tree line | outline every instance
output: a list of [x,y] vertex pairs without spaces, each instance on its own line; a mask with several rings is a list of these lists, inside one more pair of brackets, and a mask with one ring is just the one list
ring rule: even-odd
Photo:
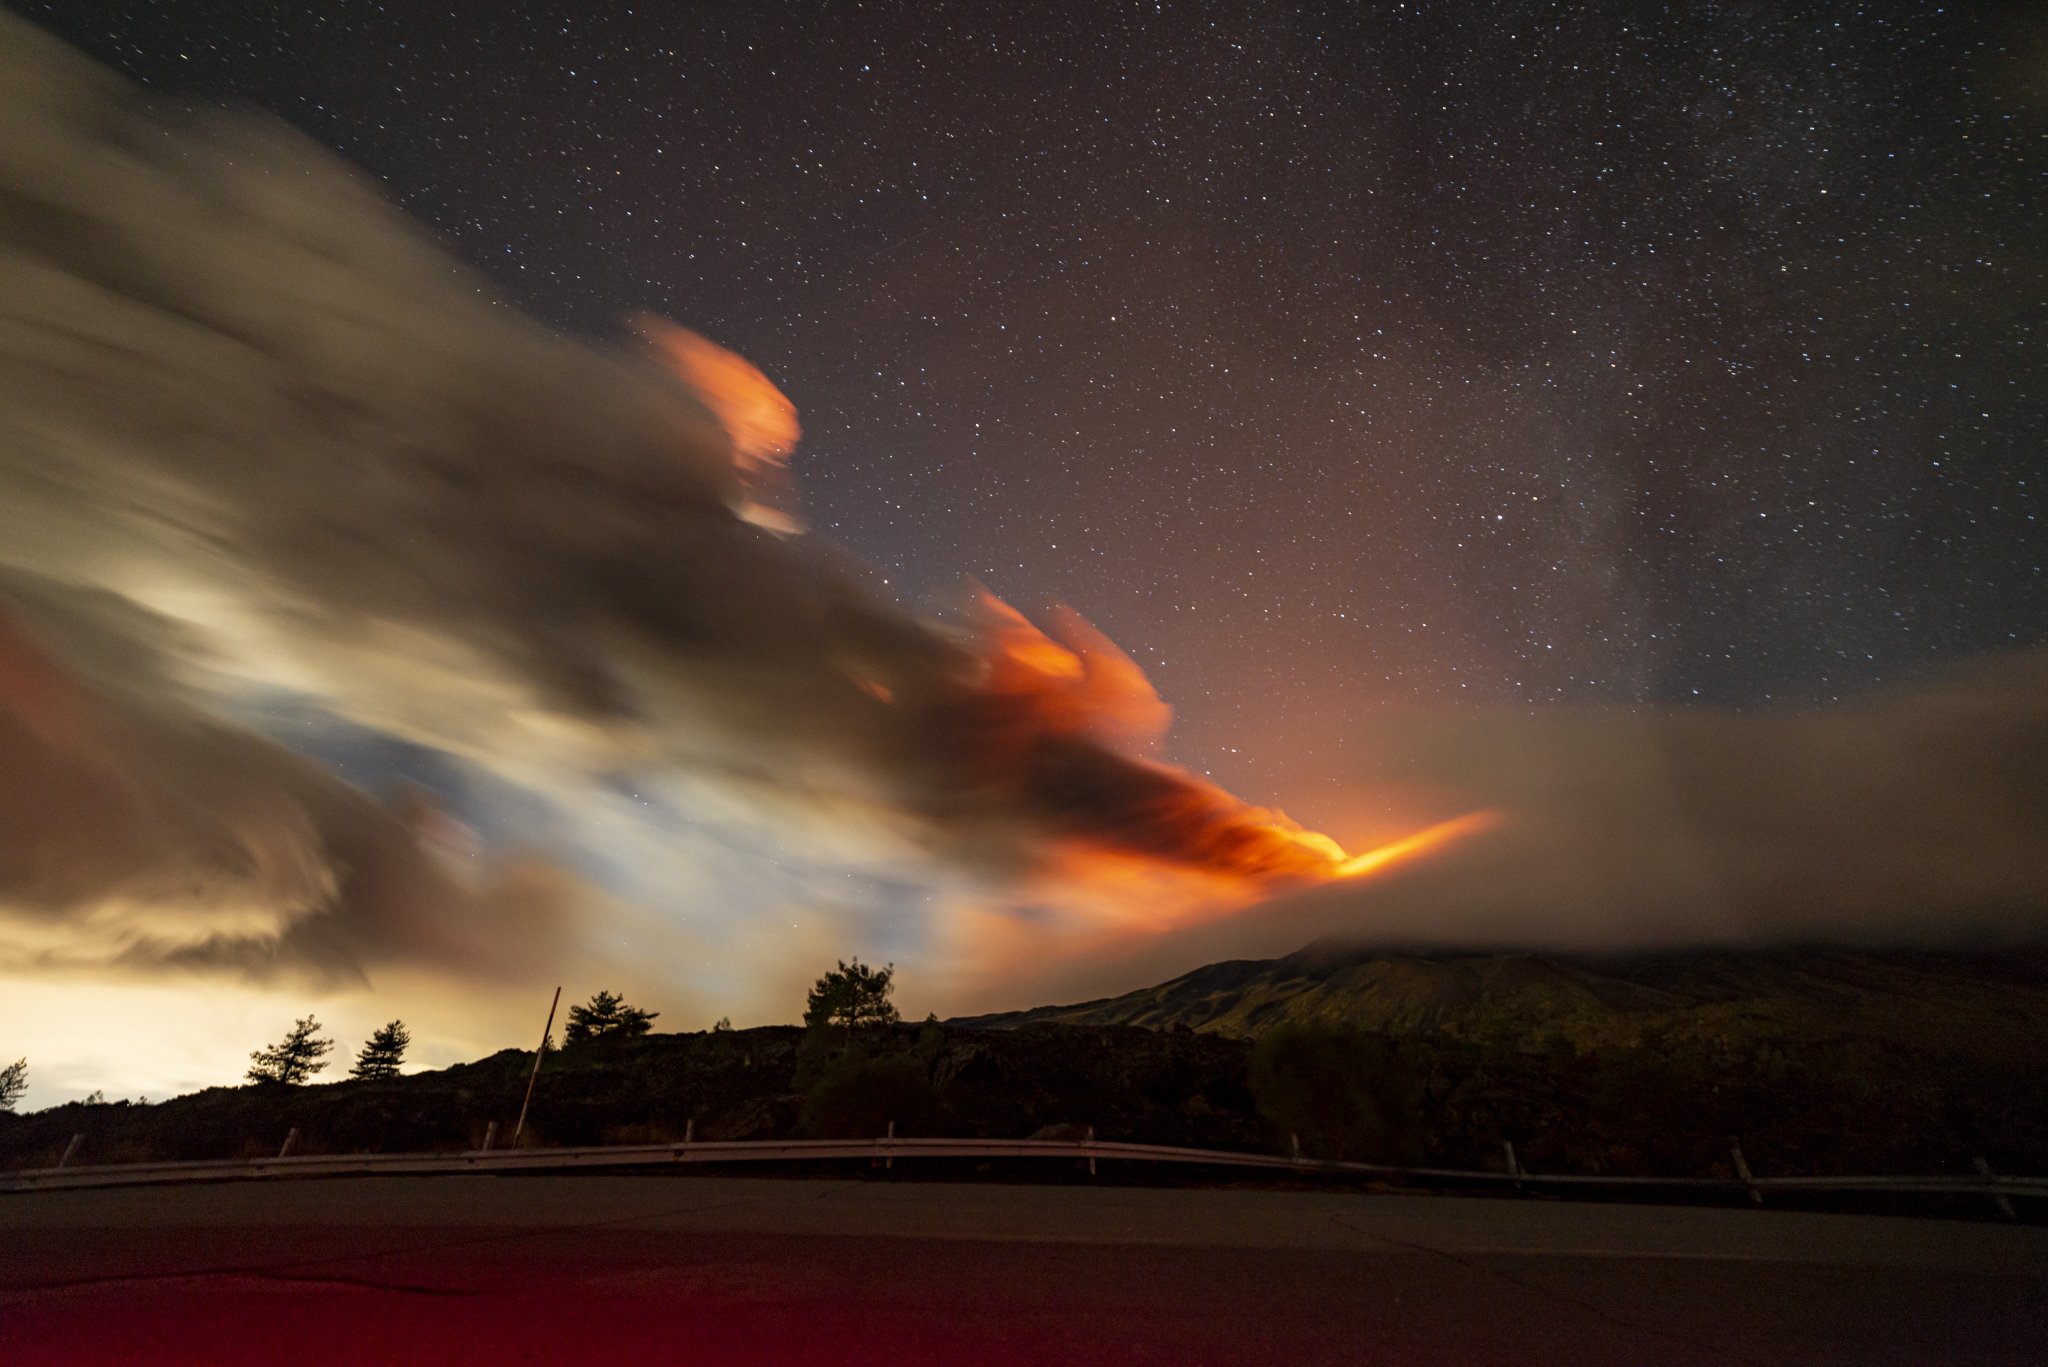
[[[893,982],[893,964],[875,969],[854,958],[821,976],[808,995],[803,1023],[816,1041],[836,1035],[842,1048],[864,1027],[895,1023],[900,1017],[889,999]],[[327,1068],[334,1041],[324,1036],[315,1015],[300,1017],[279,1041],[252,1052],[246,1080],[250,1085],[288,1086],[303,1085]],[[611,990],[598,990],[586,1003],[570,1006],[563,1034],[564,1047],[579,1047],[603,1040],[632,1038],[647,1034],[660,1014],[636,1007]],[[413,1037],[402,1020],[393,1020],[375,1031],[360,1048],[347,1076],[354,1080],[378,1081],[398,1077]],[[26,1058],[0,1067],[0,1112],[12,1111],[28,1085]],[[731,1019],[721,1016],[713,1031],[731,1031]],[[553,1046],[552,1037],[543,1041],[543,1050]]]
[[[1418,1076],[1396,1058],[1390,1042],[1339,1024],[1305,1023],[1279,1027],[1262,1035],[1249,1058],[1249,1087],[1259,1114],[1292,1136],[1298,1149],[1318,1158],[1398,1157],[1420,1101]],[[806,1095],[802,1125],[811,1133],[871,1133],[888,1119],[911,1119],[929,1107],[928,1084],[917,1054],[875,1053],[876,1032],[902,1019],[892,1002],[893,966],[872,967],[855,958],[820,976],[807,996],[796,1081]],[[569,1011],[563,1039],[568,1048],[646,1035],[657,1016],[605,989]],[[300,1084],[322,1068],[332,1042],[317,1037],[318,1026],[311,1016],[299,1020],[281,1043],[254,1053],[250,1082]],[[349,1076],[362,1080],[396,1076],[410,1035],[394,1020],[366,1041]],[[713,1030],[730,1030],[730,1020],[721,1019]]]
[[[799,1128],[814,1135],[873,1134],[889,1123],[924,1124],[937,1104],[927,1070],[944,1041],[935,1017],[929,1017],[908,1054],[887,1045],[888,1032],[902,1020],[893,1002],[894,965],[871,966],[853,958],[820,975],[806,997],[794,1082],[804,1096]],[[1404,1071],[1386,1053],[1386,1044],[1331,1026],[1288,1026],[1269,1033],[1251,1054],[1248,1080],[1260,1113],[1294,1135],[1296,1145],[1314,1157],[1349,1157],[1386,1147],[1417,1103]],[[304,1085],[328,1067],[335,1045],[311,1014],[296,1020],[280,1040],[252,1052],[245,1078],[250,1085],[280,1088]],[[569,1050],[646,1036],[660,1013],[634,1006],[617,992],[601,989],[567,1011],[562,1046]],[[413,1037],[403,1020],[392,1020],[373,1032],[357,1051],[347,1077],[361,1082],[398,1077]],[[26,1059],[0,1069],[0,1110],[10,1110],[26,1087]],[[731,1031],[730,1019],[719,1019],[713,1032]],[[555,1046],[551,1032],[541,1045],[543,1053]]]
[[[900,1016],[889,1001],[893,980],[893,965],[875,968],[854,959],[821,976],[808,995],[804,1020],[808,1030],[851,1032],[867,1026],[894,1023]],[[246,1081],[259,1085],[300,1085],[325,1069],[334,1041],[322,1037],[316,1017],[301,1017],[279,1042],[252,1052]],[[629,1004],[619,993],[599,989],[586,1003],[570,1006],[563,1034],[564,1047],[574,1048],[603,1040],[631,1038],[647,1034],[660,1014]],[[402,1021],[394,1020],[372,1034],[359,1051],[348,1077],[358,1080],[379,1080],[397,1077],[412,1037]],[[732,1030],[729,1017],[719,1019],[714,1031]],[[0,1090],[11,1070],[0,1071]],[[551,1037],[542,1047],[552,1047]]]

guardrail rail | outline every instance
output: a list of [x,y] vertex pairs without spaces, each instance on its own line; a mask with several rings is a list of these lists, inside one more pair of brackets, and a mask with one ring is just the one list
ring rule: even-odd
[[863,1140],[757,1140],[467,1151],[437,1154],[282,1155],[272,1158],[48,1167],[0,1172],[0,1192],[12,1193],[116,1186],[356,1175],[412,1175],[583,1170],[685,1164],[917,1159],[1037,1159],[1179,1164],[1380,1178],[1431,1183],[1610,1189],[1659,1188],[1664,1190],[1761,1194],[1770,1191],[1845,1192],[1855,1191],[2048,1198],[2048,1178],[1995,1175],[1984,1172],[1954,1176],[1665,1177],[1535,1173],[1515,1165],[1507,1172],[1343,1162],[1225,1150],[1093,1140],[1031,1139],[891,1138]]

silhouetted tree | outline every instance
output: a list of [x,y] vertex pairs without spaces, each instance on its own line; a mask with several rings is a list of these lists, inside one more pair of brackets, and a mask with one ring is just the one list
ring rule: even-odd
[[850,962],[840,961],[836,970],[828,972],[819,978],[808,996],[804,1020],[806,1027],[814,1031],[829,1027],[851,1030],[869,1026],[894,1024],[901,1018],[889,998],[892,989],[893,964],[877,969],[864,965],[856,958]]
[[333,1047],[332,1040],[318,1038],[319,1024],[311,1015],[298,1020],[282,1042],[251,1053],[252,1065],[247,1074],[248,1081],[255,1084],[300,1085],[326,1067],[325,1057]]
[[795,1086],[808,1091],[841,1063],[858,1063],[850,1056],[862,1052],[855,1047],[857,1033],[864,1027],[884,1026],[898,1022],[898,1012],[888,999],[892,987],[893,964],[876,969],[854,959],[821,976],[809,993],[804,1018],[806,1033],[798,1051]]
[[0,1112],[12,1112],[27,1088],[27,1065],[24,1057],[0,1069]]
[[375,1031],[359,1052],[350,1076],[364,1080],[381,1080],[397,1077],[411,1036],[402,1021],[395,1020]]
[[660,1013],[651,1013],[629,1005],[618,994],[601,990],[593,995],[588,1004],[570,1007],[564,1034],[564,1044],[571,1047],[605,1037],[631,1037],[648,1034],[652,1022]]

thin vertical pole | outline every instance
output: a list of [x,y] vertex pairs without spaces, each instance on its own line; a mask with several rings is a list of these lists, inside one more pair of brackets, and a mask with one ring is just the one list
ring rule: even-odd
[[[2003,1217],[2009,1220],[2016,1218],[2016,1212],[2010,1200],[2002,1194],[1994,1194],[1992,1199],[1997,1209]],[[1996,1175],[1986,1159],[1982,1156],[1974,1156],[1973,1165],[1979,1174],[1988,1178]]]
[[492,1150],[499,1124],[496,1120],[488,1122],[486,1131],[483,1141],[481,1151],[488,1152]]
[[1747,1185],[1750,1198],[1754,1204],[1762,1205],[1763,1201],[1761,1190],[1755,1185],[1753,1174],[1739,1143],[1735,1142],[1731,1147],[1731,1156],[1740,1179]]
[[57,1164],[59,1168],[67,1167],[81,1145],[84,1137],[83,1133],[74,1133]]
[[289,1155],[299,1134],[299,1128],[295,1126],[290,1128],[281,1146],[277,1156],[281,1159]]
[[536,1058],[511,1142],[511,1147],[516,1149],[520,1145],[524,1126],[538,1074],[552,1028],[552,1022],[559,1004],[561,989],[559,985],[555,992],[539,1047],[536,1052]]

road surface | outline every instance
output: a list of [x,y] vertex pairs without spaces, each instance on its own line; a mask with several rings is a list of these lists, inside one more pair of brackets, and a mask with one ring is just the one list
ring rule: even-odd
[[1406,1195],[732,1178],[588,1177],[385,1178],[35,1193],[0,1197],[0,1361],[8,1364],[538,1362],[804,1364],[1243,1363],[2037,1363],[2048,1359],[2048,1229],[1989,1223]]

